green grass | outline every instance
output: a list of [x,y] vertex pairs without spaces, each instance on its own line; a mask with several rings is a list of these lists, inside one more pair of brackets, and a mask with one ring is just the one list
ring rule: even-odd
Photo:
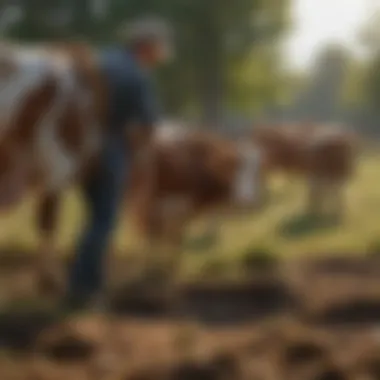
[[[357,174],[347,189],[348,207],[346,218],[341,226],[324,226],[324,228],[316,228],[297,236],[283,234],[284,224],[299,216],[302,212],[305,199],[305,188],[303,182],[284,178],[275,178],[271,184],[272,196],[272,202],[266,209],[255,215],[224,222],[220,239],[215,246],[197,254],[192,251],[191,259],[195,263],[203,260],[204,253],[215,254],[229,261],[246,252],[247,248],[265,246],[282,256],[291,256],[303,254],[330,252],[341,252],[350,253],[363,252],[370,245],[380,241],[380,155],[372,154],[364,157],[360,160]],[[34,248],[38,241],[33,222],[33,200],[28,200],[16,210],[0,219],[0,246],[15,248]],[[80,231],[81,222],[83,218],[83,210],[78,194],[74,191],[70,191],[66,197],[61,218],[59,238],[59,244],[62,248],[70,249]],[[126,219],[123,218],[115,235],[115,247],[122,252],[129,252],[136,244],[136,239]],[[199,226],[194,226],[194,230],[199,230]]]

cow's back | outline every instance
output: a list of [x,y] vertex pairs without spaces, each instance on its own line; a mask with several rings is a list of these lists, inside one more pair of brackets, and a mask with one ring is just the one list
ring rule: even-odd
[[134,204],[146,211],[138,210],[137,214],[146,215],[155,210],[158,204],[173,200],[180,200],[189,205],[194,213],[219,205],[229,199],[237,157],[236,151],[231,148],[234,144],[212,135],[196,132],[190,132],[175,138],[165,139],[158,138],[153,141],[150,158],[144,162],[136,162],[133,169],[130,183],[129,198]]
[[304,135],[299,133],[293,125],[289,130],[287,126],[279,127],[273,127],[260,127],[254,130],[253,135],[254,142],[258,144],[266,154],[268,170],[286,170],[295,172],[299,172],[305,170],[305,151],[304,149],[307,142]]
[[264,128],[260,128],[254,133],[253,137],[263,148],[266,152],[268,159],[268,168],[295,172],[300,174],[309,175],[315,175],[319,177],[340,178],[344,178],[350,175],[353,168],[354,144],[354,140],[350,133],[343,128],[332,125],[315,125],[307,126],[295,124],[289,127],[285,126],[281,128],[270,127]]
[[356,150],[355,147],[355,138],[351,133],[339,129],[335,130],[322,130],[318,133],[315,134],[308,147],[307,154],[308,169],[310,173],[319,177],[339,180],[348,178],[352,173],[354,169],[355,157]]
[[175,196],[185,196],[193,198],[197,198],[202,196],[202,192],[206,191],[216,179],[208,163],[211,153],[211,147],[204,141],[190,134],[183,138],[170,138],[163,140],[159,138],[153,142],[150,154],[150,166],[145,163],[136,162],[134,168],[134,174],[132,184],[135,189],[142,187],[145,181],[153,182],[150,177],[154,178],[154,183],[156,196],[162,198],[168,195]]
[[12,46],[7,46],[0,48],[0,101],[1,123],[0,136],[9,131],[11,127],[15,127],[15,120],[23,110],[30,97],[36,97],[36,93],[41,92],[41,89],[52,79],[51,72],[51,66],[48,57],[42,51],[35,49]]

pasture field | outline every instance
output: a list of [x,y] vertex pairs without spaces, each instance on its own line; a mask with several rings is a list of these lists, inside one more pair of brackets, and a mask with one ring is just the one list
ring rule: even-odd
[[[380,246],[380,153],[368,153],[359,160],[356,174],[347,189],[347,208],[345,219],[341,225],[332,225],[324,224],[314,225],[302,215],[306,192],[305,184],[302,180],[286,177],[273,178],[271,182],[271,199],[267,207],[259,213],[244,217],[224,221],[220,238],[211,248],[198,244],[197,249],[202,255],[185,255],[204,257],[203,253],[217,252],[219,257],[233,260],[241,252],[245,252],[249,249],[266,249],[285,257],[292,257],[311,253],[336,252],[348,254],[364,251],[373,246]],[[33,222],[34,200],[30,199],[8,215],[3,216],[0,220],[0,247],[19,250],[33,250],[37,243],[37,237]],[[78,192],[74,190],[67,194],[61,215],[59,238],[59,245],[65,253],[70,250],[81,227],[84,209]],[[138,242],[128,220],[124,214],[115,235],[115,251],[125,254],[133,252]],[[189,241],[194,240],[202,230],[202,220],[190,228]],[[194,247],[185,251],[192,252]]]
[[[72,316],[66,323],[52,324],[34,311],[33,266],[26,262],[14,267],[0,265],[0,305],[13,298],[23,303],[21,310],[4,308],[0,314],[0,378],[56,380],[71,377],[79,380],[92,379],[126,380],[147,379],[174,380],[178,379],[249,380],[257,378],[283,380],[333,380],[379,379],[380,345],[378,323],[380,316],[380,261],[377,255],[354,256],[367,251],[375,244],[379,250],[380,232],[377,213],[380,208],[380,181],[377,176],[380,154],[368,154],[360,159],[357,175],[347,190],[348,204],[346,219],[341,226],[317,226],[302,218],[304,188],[302,182],[277,177],[273,180],[271,205],[259,214],[224,222],[220,240],[211,249],[191,244],[202,228],[202,221],[189,230],[189,246],[185,253],[185,269],[198,269],[200,264],[223,261],[226,272],[233,271],[233,264],[240,263],[246,252],[272,252],[283,258],[302,257],[292,262],[275,261],[272,267],[248,268],[249,281],[191,281],[182,288],[180,300],[143,290],[136,299],[136,288],[125,287],[125,272],[130,260],[115,260],[117,270],[113,272],[114,287],[110,295],[110,303],[117,313],[111,324],[97,315]],[[29,200],[10,216],[1,219],[0,246],[32,252],[37,243],[33,222],[33,200]],[[65,253],[70,251],[83,218],[83,208],[77,193],[73,191],[67,195],[62,216],[59,243]],[[138,243],[126,218],[116,233],[115,244],[120,256],[131,254]],[[179,307],[182,320],[173,319],[171,308]],[[301,260],[313,253],[321,254],[313,260]],[[106,366],[111,359],[112,367]]]

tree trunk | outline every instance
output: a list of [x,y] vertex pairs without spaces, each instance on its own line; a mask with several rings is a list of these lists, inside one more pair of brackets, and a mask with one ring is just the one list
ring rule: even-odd
[[222,42],[217,32],[217,28],[211,25],[207,25],[210,29],[206,32],[206,38],[204,44],[204,52],[202,61],[202,73],[200,89],[201,113],[201,118],[203,125],[207,128],[216,130],[220,128],[223,119],[224,89],[223,83],[224,81],[224,70],[222,46]]
[[201,119],[204,126],[211,129],[217,129],[220,125],[222,121],[223,107],[223,98],[221,84],[222,80],[221,79],[222,74],[216,67],[214,72],[209,72],[207,77],[205,77],[202,88],[201,101]]

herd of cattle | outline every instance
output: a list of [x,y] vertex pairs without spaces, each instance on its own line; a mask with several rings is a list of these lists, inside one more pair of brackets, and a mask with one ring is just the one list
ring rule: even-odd
[[[344,209],[343,187],[353,173],[355,158],[354,136],[344,128],[326,125],[256,126],[251,133],[234,142],[216,133],[192,128],[188,129],[163,123],[144,147],[134,145],[133,132],[130,137],[130,148],[132,152],[132,167],[126,192],[127,207],[139,230],[151,245],[160,240],[179,247],[186,224],[196,216],[206,213],[219,216],[234,213],[249,212],[268,203],[267,176],[278,170],[300,174],[307,180],[309,195],[309,212],[327,211],[341,215]],[[66,187],[79,184],[95,166],[102,136],[107,126],[105,120],[107,92],[96,64],[96,53],[87,45],[75,43],[25,48],[4,42],[0,48],[0,209],[10,210],[32,191],[37,194],[40,201],[37,212],[42,244],[40,263],[44,269],[53,249],[59,200]]]

